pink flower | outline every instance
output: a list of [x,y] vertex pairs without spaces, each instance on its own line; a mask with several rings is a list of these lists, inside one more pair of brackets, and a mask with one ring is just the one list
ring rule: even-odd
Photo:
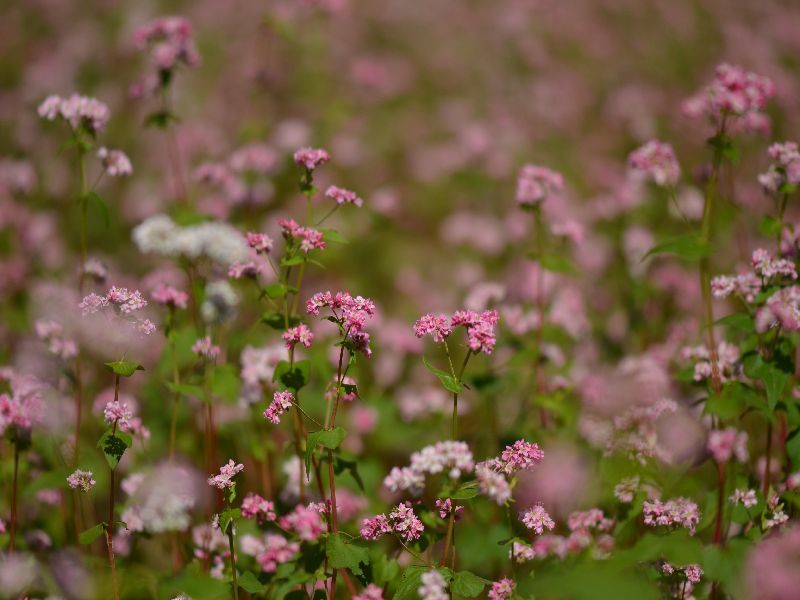
[[100,159],[107,174],[112,177],[130,175],[133,173],[132,165],[127,155],[123,152],[119,150],[110,150],[104,147],[100,147],[97,154]]
[[363,205],[363,200],[357,196],[355,192],[332,185],[327,188],[325,195],[326,197],[335,201],[339,206],[347,203],[360,207]]
[[229,460],[227,464],[221,467],[219,474],[209,477],[207,481],[208,485],[222,490],[232,488],[235,484],[232,479],[235,475],[244,470],[244,464],[236,464],[233,460]]
[[615,522],[611,519],[605,518],[603,511],[597,508],[593,508],[586,511],[572,513],[568,518],[568,526],[571,531],[596,529],[598,531],[609,531],[613,526]]
[[104,409],[104,418],[106,423],[110,425],[117,424],[121,429],[125,430],[130,421],[133,417],[132,411],[128,408],[127,404],[117,401],[112,401],[107,403]]
[[421,586],[416,590],[422,600],[448,600],[450,596],[447,591],[447,584],[441,573],[435,569],[431,569],[420,576]]
[[249,278],[254,279],[262,272],[262,266],[253,261],[242,262],[236,261],[228,268],[228,276],[235,279]]
[[293,157],[296,164],[303,167],[310,172],[326,163],[330,160],[330,156],[326,150],[322,149],[315,149],[307,147],[299,149],[295,152]]
[[416,337],[420,338],[429,333],[436,343],[441,343],[451,334],[452,329],[448,322],[448,317],[443,314],[433,315],[435,314],[426,314],[416,321],[414,328],[414,332]]
[[353,596],[352,600],[384,600],[383,589],[374,584],[370,583],[363,589],[361,594],[357,594]]
[[205,359],[211,361],[215,360],[220,355],[221,351],[220,347],[213,344],[210,336],[206,336],[199,339],[192,345],[192,352]]
[[391,533],[392,528],[388,521],[387,517],[383,514],[379,514],[374,517],[363,519],[360,531],[361,538],[372,541],[379,539],[383,534]]
[[551,530],[555,527],[555,523],[542,505],[534,505],[521,515],[521,519],[527,528],[534,530],[535,533],[541,535],[544,531],[545,528]]
[[273,248],[274,242],[267,234],[248,232],[246,235],[246,242],[250,248],[254,249],[257,254],[269,254]]
[[94,314],[106,307],[110,304],[107,299],[94,293],[91,293],[83,298],[79,305],[83,316]]
[[742,67],[726,64],[721,64],[716,67],[714,79],[705,88],[682,103],[683,112],[690,117],[706,117],[717,125],[724,116],[744,117],[757,116],[765,107],[767,102],[775,93],[774,83],[769,78],[745,71]]
[[513,445],[506,447],[501,454],[496,464],[496,469],[508,475],[512,475],[520,471],[529,471],[544,459],[544,454],[537,444],[518,439]]
[[769,166],[768,171],[758,176],[758,180],[763,189],[768,193],[774,195],[784,191],[784,185],[795,186],[800,184],[800,152],[795,142],[773,143],[768,150],[769,155],[775,162]]
[[181,64],[191,67],[199,65],[200,58],[192,38],[192,26],[187,19],[177,16],[168,16],[158,18],[135,30],[133,37],[135,46],[140,49],[151,48],[153,60],[158,69],[164,71],[171,71]]
[[614,496],[622,503],[631,503],[639,487],[640,479],[638,476],[626,478],[614,487]]
[[292,393],[287,391],[274,392],[273,400],[264,412],[264,418],[275,424],[280,424],[280,418],[286,411],[290,409],[294,400],[294,397]]
[[74,489],[79,489],[84,492],[87,492],[96,485],[96,481],[92,477],[92,471],[85,471],[78,469],[66,478],[70,487]]
[[107,106],[94,98],[73,94],[66,99],[56,95],[51,95],[42,102],[38,108],[38,115],[46,120],[53,121],[59,116],[68,122],[73,130],[83,127],[93,134],[104,129],[110,117],[110,112]]
[[500,580],[493,582],[491,588],[488,593],[488,600],[508,600],[512,596],[515,586],[515,582],[507,577]]
[[682,527],[688,529],[692,536],[699,521],[699,515],[697,505],[687,498],[676,498],[664,502],[657,500],[651,502],[645,501],[643,505],[644,524],[650,526]]
[[161,284],[150,294],[155,302],[170,307],[182,309],[187,309],[189,297],[187,293],[170,286]]
[[550,197],[556,196],[562,192],[564,187],[563,178],[560,174],[547,168],[528,164],[522,167],[517,180],[516,200],[518,205],[525,207],[537,207]]
[[651,140],[630,154],[629,163],[634,170],[653,180],[657,185],[662,186],[668,185],[673,186],[677,184],[680,176],[680,168],[671,145],[657,140]]
[[709,433],[708,444],[708,449],[716,461],[720,463],[727,463],[734,455],[738,461],[743,463],[747,461],[749,457],[747,445],[748,439],[748,434],[731,427],[720,430],[714,430]]
[[443,519],[447,519],[452,512],[457,517],[464,507],[461,505],[454,505],[449,497],[445,499],[436,499],[435,504],[439,511],[440,517]]
[[733,504],[741,504],[746,508],[750,508],[757,505],[758,501],[755,490],[749,489],[746,490],[742,489],[735,489],[733,494],[729,498],[729,502]]
[[310,347],[315,336],[305,324],[300,324],[291,328],[290,328],[282,334],[282,337],[285,342],[287,349],[291,350],[299,343],[306,348]]
[[307,506],[299,505],[295,507],[294,511],[284,516],[278,521],[281,528],[292,531],[303,541],[315,541],[326,529],[321,517],[319,511],[312,503]]
[[263,498],[257,494],[249,493],[242,501],[241,508],[242,516],[247,519],[254,519],[260,524],[270,521],[276,521],[276,514],[274,510],[274,503]]
[[394,532],[395,532],[407,542],[414,541],[420,537],[424,527],[420,519],[414,513],[409,503],[400,504],[390,513],[388,518]]
[[684,567],[684,574],[689,582],[693,584],[699,583],[701,578],[703,574],[703,569],[699,565],[695,564],[691,564]]
[[291,542],[279,534],[273,534],[271,533],[266,535],[264,549],[256,555],[256,560],[264,572],[270,573],[274,573],[279,565],[290,561],[300,549],[300,545],[295,542]]
[[106,294],[106,299],[111,305],[116,305],[122,314],[128,314],[142,309],[147,306],[147,302],[138,290],[130,290],[113,286]]

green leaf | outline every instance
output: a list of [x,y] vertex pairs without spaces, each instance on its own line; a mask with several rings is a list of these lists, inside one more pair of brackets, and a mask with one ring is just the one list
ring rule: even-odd
[[342,535],[338,533],[333,533],[328,536],[326,543],[326,553],[330,566],[337,569],[346,568],[350,570],[354,575],[359,576],[362,574],[361,564],[369,565],[369,552],[366,548],[352,544],[346,543]]
[[[261,322],[276,330],[286,330],[286,326],[287,320],[284,314],[274,310],[270,310],[263,313],[261,317]],[[288,321],[289,327],[293,327],[299,324],[301,320],[295,316],[293,317],[289,317]]]
[[464,484],[461,486],[449,496],[453,500],[465,500],[473,498],[477,496],[479,492],[477,481],[473,481]]
[[423,362],[426,368],[435,375],[440,381],[445,389],[455,394],[461,393],[463,386],[457,379],[450,374],[431,365],[423,355]]
[[726,161],[733,163],[737,162],[739,157],[738,150],[734,144],[732,138],[724,134],[720,133],[708,139],[707,144],[714,149],[715,155]]
[[754,324],[753,319],[750,315],[743,313],[736,313],[720,318],[714,324],[726,326],[748,333],[754,332]]
[[725,386],[720,394],[709,397],[704,408],[706,413],[715,415],[723,419],[732,419],[738,417],[746,408],[747,405],[746,396],[755,394],[754,390],[738,382],[734,382]]
[[491,582],[476,575],[468,571],[462,571],[454,574],[454,577],[450,587],[452,593],[458,595],[470,598],[478,596],[483,590],[485,586]]
[[781,222],[773,217],[765,216],[759,224],[759,233],[766,237],[774,239],[777,234],[781,232]]
[[322,229],[320,230],[323,234],[323,237],[326,242],[331,242],[343,244],[349,244],[348,240],[344,237],[337,231],[333,229]]
[[79,534],[79,543],[82,545],[87,545],[92,543],[104,533],[105,523],[100,523],[84,531]]
[[238,579],[238,583],[240,587],[250,594],[255,594],[264,592],[267,588],[267,586],[261,583],[253,573],[249,571],[246,571],[240,575]]
[[696,234],[685,234],[677,237],[664,240],[657,244],[646,253],[642,260],[654,255],[665,254],[672,254],[689,261],[697,261],[709,255],[710,251],[710,247],[708,243],[704,241]]
[[311,458],[317,444],[331,450],[337,449],[348,433],[341,427],[337,427],[329,430],[322,430],[310,433],[307,438],[305,459],[306,469],[306,473],[310,468]]
[[346,459],[340,456],[334,456],[334,471],[337,476],[346,470],[352,477],[362,492],[366,491],[365,490],[364,484],[358,470],[358,464],[356,460]]
[[147,127],[155,127],[161,129],[166,129],[172,121],[178,121],[177,117],[167,110],[159,110],[150,114],[145,118],[144,125]]
[[132,445],[132,439],[129,434],[119,431],[115,433],[108,429],[99,440],[97,446],[103,453],[110,468],[115,469],[124,454],[125,450]]
[[125,360],[117,360],[117,361],[105,363],[105,366],[116,375],[124,377],[130,377],[138,370],[144,371],[144,367],[137,363]]
[[789,434],[786,444],[786,451],[792,460],[792,464],[798,464],[800,461],[800,427]]
[[764,384],[767,395],[768,406],[771,412],[775,408],[789,380],[790,376],[770,363],[766,363],[762,368],[760,377]]
[[421,584],[421,576],[427,570],[427,566],[413,565],[404,570],[398,587],[393,597],[393,600],[401,600],[416,593]]
[[158,598],[173,598],[180,593],[190,597],[194,600],[222,600],[231,598],[231,590],[228,582],[216,579],[202,572],[200,562],[195,562],[187,566],[180,575],[170,578],[159,586]]
[[308,259],[304,256],[298,255],[289,258],[285,258],[280,261],[281,266],[295,266],[300,265]]
[[91,206],[98,210],[105,226],[108,227],[110,223],[110,211],[108,206],[104,199],[95,191],[89,191],[84,197],[86,202]]
[[228,527],[241,517],[241,510],[238,508],[228,508],[219,515],[219,521],[220,531],[227,534]]
[[565,255],[556,255],[546,254],[538,258],[539,264],[546,270],[552,272],[564,274],[574,275],[579,272],[573,263]]
[[264,286],[262,291],[267,296],[272,299],[276,299],[281,298],[285,296],[289,293],[290,289],[286,284],[279,282],[274,282]]
[[296,392],[304,387],[309,381],[311,364],[309,360],[295,361],[293,368],[289,361],[280,361],[276,366],[273,375],[273,382],[278,381],[286,388]]

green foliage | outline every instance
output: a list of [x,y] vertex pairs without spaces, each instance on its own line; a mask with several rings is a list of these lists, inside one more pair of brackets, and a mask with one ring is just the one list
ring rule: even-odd
[[345,568],[351,571],[354,575],[358,576],[362,574],[362,565],[369,565],[369,553],[367,549],[345,541],[341,533],[332,533],[327,536],[326,545],[326,554],[330,567],[339,569]]
[[710,246],[697,234],[690,233],[663,240],[657,244],[646,253],[643,260],[649,257],[666,254],[674,255],[687,261],[695,262],[708,256],[710,252]]
[[273,381],[277,381],[286,389],[291,390],[295,393],[307,385],[310,375],[310,370],[311,364],[309,360],[295,361],[293,366],[289,361],[281,361],[276,366],[273,375]]
[[132,438],[129,434],[119,431],[115,433],[109,428],[98,441],[97,446],[103,453],[109,466],[112,470],[116,468],[124,453],[132,444]]
[[461,393],[463,386],[457,379],[450,374],[435,367],[429,363],[427,359],[423,356],[423,362],[426,368],[438,378],[445,389],[450,392],[456,394]]
[[309,433],[306,444],[305,464],[307,472],[310,468],[311,460],[314,450],[318,445],[331,450],[337,449],[347,435],[346,431],[341,427],[335,427],[334,429],[324,430]]
[[121,359],[116,361],[105,363],[105,365],[113,374],[123,377],[130,377],[138,370],[144,371],[144,367],[138,363]]
[[105,523],[100,523],[84,531],[79,534],[79,543],[82,545],[88,545],[92,543],[97,539],[104,533],[105,529]]

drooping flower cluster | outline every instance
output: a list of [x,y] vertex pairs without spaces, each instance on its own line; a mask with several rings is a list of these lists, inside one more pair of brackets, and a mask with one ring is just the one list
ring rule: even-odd
[[562,175],[550,169],[545,167],[528,164],[522,167],[517,179],[516,200],[518,205],[525,207],[537,207],[549,198],[560,195],[565,187]]
[[769,195],[776,195],[780,193],[786,193],[790,191],[786,186],[797,186],[800,182],[800,151],[796,142],[785,142],[772,144],[767,151],[773,162],[765,173],[758,175],[758,182]]
[[38,107],[39,116],[50,121],[61,118],[68,122],[73,130],[83,130],[92,135],[104,129],[110,117],[110,112],[107,106],[95,98],[73,94],[66,98],[55,95],[48,96]]
[[336,204],[340,206],[344,204],[352,204],[358,207],[363,206],[363,198],[358,197],[356,193],[350,190],[332,185],[327,188],[324,196],[336,202]]
[[407,542],[414,541],[420,537],[424,527],[421,520],[417,517],[409,503],[401,503],[392,510],[388,517],[383,513],[371,518],[365,518],[362,522],[360,533],[361,537],[368,540],[375,540],[385,534],[394,532]]
[[539,535],[543,534],[545,528],[551,530],[555,527],[555,523],[545,509],[541,504],[537,504],[520,514],[520,517],[523,523],[527,528],[532,530]]
[[110,425],[117,425],[121,430],[125,431],[133,417],[133,413],[126,403],[114,400],[115,401],[108,402],[104,408],[103,413],[105,422]]
[[288,391],[274,392],[272,403],[265,409],[263,414],[265,419],[266,419],[274,424],[279,424],[281,416],[290,409],[294,400],[294,395]]
[[520,471],[529,471],[542,461],[544,454],[537,444],[520,439],[516,441],[511,445],[506,447],[501,453],[499,457],[492,460],[490,465],[496,470],[510,476],[514,475]]
[[223,465],[220,469],[219,474],[211,476],[207,480],[208,485],[221,490],[232,488],[235,484],[233,478],[235,475],[244,470],[244,464],[236,464],[233,460],[229,460],[227,464]]
[[249,519],[254,519],[260,524],[270,521],[275,521],[277,517],[275,511],[273,502],[265,499],[257,494],[251,492],[242,500],[241,511],[243,517]]
[[133,172],[131,161],[123,151],[114,149],[110,150],[104,147],[98,149],[97,155],[101,162],[106,173],[110,176],[114,177],[131,175]]
[[90,471],[85,471],[78,469],[67,477],[67,481],[69,486],[74,489],[79,489],[84,492],[87,492],[93,488],[96,484],[96,482],[93,478],[93,473]]
[[729,428],[712,430],[709,434],[707,447],[716,462],[723,464],[728,463],[734,455],[738,461],[742,463],[746,463],[749,457],[748,446],[748,436],[746,432],[740,431],[733,427],[727,427]]
[[659,500],[645,501],[643,505],[644,524],[650,526],[682,527],[688,529],[692,536],[699,521],[698,505],[687,498],[679,497],[663,502]]
[[[725,117],[731,116],[752,119],[758,118],[775,91],[773,82],[768,78],[745,70],[738,66],[723,63],[717,66],[713,80],[702,90],[685,101],[682,107],[685,114],[691,117],[706,117],[716,125]],[[763,128],[763,124],[758,120],[756,124]]]
[[467,334],[469,351],[476,353],[481,352],[491,354],[496,343],[494,327],[500,319],[497,310],[487,310],[479,313],[471,310],[456,311],[448,320],[447,315],[439,314],[426,314],[416,321],[414,328],[415,335],[419,338],[430,334],[436,343],[443,343],[455,328],[460,326],[466,328]]
[[628,161],[631,168],[636,172],[653,181],[660,186],[676,186],[680,176],[680,168],[673,149],[670,144],[656,140],[651,140],[630,154]]

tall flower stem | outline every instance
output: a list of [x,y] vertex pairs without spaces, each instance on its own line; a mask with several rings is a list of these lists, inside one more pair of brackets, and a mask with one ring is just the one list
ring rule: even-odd
[[[457,375],[455,371],[447,343],[445,340],[444,344],[452,377],[460,383],[469,360],[472,354],[472,350],[468,349]],[[458,436],[458,403],[459,393],[453,391],[453,404],[451,422],[451,439],[456,440]]]
[[[110,473],[109,496],[109,512],[108,521],[105,528],[108,555],[111,572],[114,597],[115,600],[119,600],[119,594],[117,578],[115,557],[113,547],[113,535],[115,520],[115,468],[111,468]],[[115,404],[119,399],[120,376],[115,374],[115,381],[114,398]],[[112,434],[116,435],[117,423],[115,420],[112,427]]]
[[[537,206],[533,212],[535,224],[536,254],[538,262],[537,281],[537,311],[539,317],[535,332],[534,363],[534,394],[541,394],[543,387],[543,379],[541,365],[542,354],[541,350],[544,332],[546,305],[547,299],[545,293],[545,287],[543,261],[545,250],[545,229],[541,206]],[[549,416],[545,408],[540,408],[539,413],[542,426],[547,427],[550,421]]]
[[[234,524],[232,520],[228,525],[227,534],[229,545],[231,570],[232,574],[232,587],[233,591],[232,596],[234,600],[238,600],[238,576],[236,566]],[[231,509],[230,501],[228,499],[228,509]]]
[[174,322],[174,308],[171,307],[168,318],[170,326],[169,338],[173,376],[173,383],[174,387],[170,426],[169,451],[169,460],[173,462],[175,453],[177,426],[177,415],[180,398],[180,393],[177,388],[180,384],[180,374],[178,366],[177,357],[176,344],[173,330]]
[[439,565],[446,567],[450,549],[453,539],[455,516],[455,506],[453,506],[448,519],[448,526],[444,544],[443,556]]
[[10,528],[9,553],[13,554],[15,550],[15,545],[17,522],[18,517],[17,512],[18,480],[19,458],[19,444],[14,441],[14,452],[13,475],[12,486]]
[[[79,142],[78,149],[79,195],[78,199],[79,209],[80,266],[79,273],[79,295],[83,296],[85,287],[86,276],[84,267],[88,257],[88,223],[88,208],[86,166],[86,154]],[[75,360],[74,400],[75,408],[75,421],[73,463],[77,465],[80,452],[80,436],[82,421],[83,403],[82,358],[79,346]]]
[[724,542],[723,529],[723,523],[726,474],[726,465],[723,463],[717,463],[717,478],[718,482],[717,507],[713,543],[720,545]]

